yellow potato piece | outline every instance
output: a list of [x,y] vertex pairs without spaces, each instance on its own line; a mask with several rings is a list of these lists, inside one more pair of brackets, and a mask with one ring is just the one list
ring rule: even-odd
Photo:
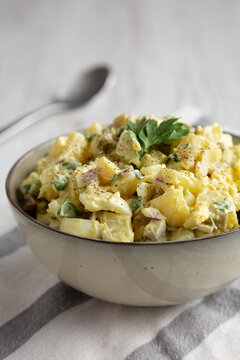
[[125,198],[126,197],[131,197],[136,191],[139,181],[132,171],[128,173],[122,173],[120,177],[117,180],[112,183],[111,187],[111,191],[115,192],[119,191],[121,196]]
[[185,201],[183,194],[183,189],[181,188],[175,189],[173,185],[166,190],[164,194],[150,201],[151,206],[157,208],[162,214],[166,216],[168,224],[172,226],[177,227],[183,226],[184,223],[190,214],[190,210]]
[[129,215],[124,215],[114,214],[110,212],[104,212],[100,217],[101,226],[102,232],[102,237],[104,240],[111,241],[129,242],[133,242],[134,236],[134,235],[131,224],[131,216]]
[[120,169],[112,162],[109,160],[104,156],[97,158],[97,163],[98,175],[100,183],[100,185],[108,185],[110,184],[113,177]]
[[198,225],[209,219],[209,210],[207,205],[203,202],[199,202],[196,207],[190,215],[188,219],[184,222],[184,227],[188,229],[195,229],[197,226]]
[[144,182],[140,182],[137,186],[137,195],[142,197],[142,203],[146,203],[147,202],[152,198],[154,191],[154,185],[149,183]]

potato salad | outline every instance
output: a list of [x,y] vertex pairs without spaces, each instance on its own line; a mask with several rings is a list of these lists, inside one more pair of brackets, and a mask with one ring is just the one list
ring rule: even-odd
[[95,121],[85,133],[75,132],[57,138],[47,155],[39,160],[34,171],[22,181],[18,191],[19,202],[22,209],[42,223],[52,228],[78,236],[116,242],[162,242],[186,240],[218,234],[239,227],[238,214],[240,207],[240,144],[233,144],[232,135],[223,133],[221,126],[216,123],[206,126],[198,126],[194,128],[185,124],[177,117],[158,118],[154,116],[144,116],[121,114],[107,127]]

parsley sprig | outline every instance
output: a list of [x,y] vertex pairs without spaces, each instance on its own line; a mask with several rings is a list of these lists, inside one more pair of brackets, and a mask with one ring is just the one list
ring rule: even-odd
[[172,117],[165,120],[158,126],[158,122],[156,120],[144,118],[142,120],[139,124],[135,124],[129,120],[127,120],[128,129],[135,133],[136,136],[142,147],[143,153],[147,152],[155,145],[165,144],[175,140],[179,140],[184,136],[188,135],[189,131],[188,126],[180,122],[176,122],[180,119],[176,117]]

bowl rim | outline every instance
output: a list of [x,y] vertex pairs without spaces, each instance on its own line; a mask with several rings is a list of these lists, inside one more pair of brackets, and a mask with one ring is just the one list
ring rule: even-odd
[[[35,146],[24,153],[21,157],[17,159],[8,172],[5,183],[5,190],[8,200],[13,207],[22,215],[39,227],[56,233],[62,236],[66,235],[71,237],[75,239],[78,239],[105,244],[117,245],[126,246],[167,246],[181,244],[197,243],[198,242],[208,240],[213,240],[217,238],[225,236],[226,237],[234,233],[239,232],[240,228],[235,229],[224,232],[218,234],[207,236],[186,240],[173,241],[165,242],[131,242],[109,241],[101,239],[83,237],[64,232],[50,227],[38,221],[22,210],[18,203],[14,201],[11,195],[10,186],[11,180],[14,173],[18,165],[25,159],[36,151],[50,144],[58,137],[54,137],[47,140]],[[74,131],[83,131],[85,130],[71,130]],[[64,135],[58,135],[63,137]]]

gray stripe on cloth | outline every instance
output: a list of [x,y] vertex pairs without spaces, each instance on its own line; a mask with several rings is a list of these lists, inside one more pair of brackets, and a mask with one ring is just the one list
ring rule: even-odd
[[201,302],[185,310],[164,328],[160,330],[156,336],[152,340],[136,349],[126,357],[126,360],[178,360],[182,359],[190,352],[202,343],[202,342],[212,331],[235,315],[240,309],[240,286],[237,288],[229,287],[214,294],[208,296]]
[[25,245],[25,243],[18,229],[16,228],[12,230],[3,235],[0,236],[0,258],[1,258],[7,255],[21,247]]
[[3,359],[15,351],[30,339],[33,335],[54,318],[65,311],[77,305],[88,301],[92,297],[73,289],[61,282],[59,282],[43,294],[35,303],[15,317],[0,327],[0,359]]

